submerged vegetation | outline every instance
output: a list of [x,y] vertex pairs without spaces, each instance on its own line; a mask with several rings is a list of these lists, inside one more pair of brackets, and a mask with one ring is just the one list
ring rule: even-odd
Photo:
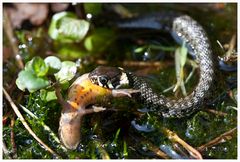
[[[3,147],[4,159],[124,159],[147,159],[151,158],[164,159],[188,159],[192,158],[201,159],[237,159],[237,65],[236,36],[237,4],[143,4],[102,4],[98,3],[70,4],[5,4],[3,6],[4,26],[3,39]],[[56,97],[54,86],[59,82],[64,97],[66,97],[68,88],[77,77],[90,71],[99,65],[106,65],[123,67],[140,76],[144,76],[155,89],[167,96],[181,97],[192,91],[198,81],[197,63],[186,55],[188,49],[175,43],[169,35],[146,30],[126,31],[118,30],[114,25],[117,21],[139,14],[161,11],[170,10],[188,14],[198,21],[206,30],[210,38],[216,63],[216,76],[215,85],[208,100],[206,100],[202,110],[186,118],[174,119],[161,118],[153,112],[149,112],[145,106],[132,99],[121,98],[112,100],[107,103],[101,103],[109,109],[105,111],[84,116],[81,126],[82,139],[76,150],[68,150],[61,144],[58,135],[59,120],[62,108]],[[42,16],[38,17],[36,12],[42,12]],[[30,15],[25,14],[24,10],[29,10]],[[19,19],[15,21],[15,16],[19,14]]]

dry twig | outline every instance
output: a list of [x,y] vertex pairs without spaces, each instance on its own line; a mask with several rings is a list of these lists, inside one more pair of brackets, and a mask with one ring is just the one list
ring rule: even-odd
[[232,56],[234,49],[236,45],[236,34],[234,34],[231,39],[229,43],[229,47],[227,52],[226,53],[224,57],[226,61],[230,61],[228,60],[233,58],[231,57],[238,57],[236,56]]
[[190,154],[192,156],[197,159],[202,159],[202,155],[199,153],[200,152],[188,144],[177,135],[177,134],[166,128],[163,128],[163,132],[165,133],[169,140],[170,140],[175,143],[178,143],[184,147]]
[[16,118],[12,117],[10,126],[11,128],[11,138],[12,150],[13,158],[16,159],[17,157],[17,149],[15,141],[15,137],[13,129],[14,128],[15,120],[15,119]]
[[169,159],[168,155],[162,151],[156,146],[149,142],[148,143],[148,149],[152,151],[158,156],[164,159]]
[[226,116],[227,114],[227,113],[220,111],[219,111],[212,109],[206,109],[206,111],[214,114],[220,116]]
[[237,129],[237,127],[234,128],[222,134],[218,137],[216,137],[216,138],[201,146],[196,149],[201,152],[203,151],[208,147],[210,147],[216,145],[220,143],[226,142],[228,140],[232,139],[233,134]]
[[3,87],[3,92],[5,96],[5,97],[8,101],[16,114],[24,126],[27,130],[33,137],[36,140],[48,151],[52,154],[58,158],[62,158],[56,153],[41,140],[32,130],[27,123],[22,115],[18,109],[18,108],[13,101],[9,95],[5,90]]

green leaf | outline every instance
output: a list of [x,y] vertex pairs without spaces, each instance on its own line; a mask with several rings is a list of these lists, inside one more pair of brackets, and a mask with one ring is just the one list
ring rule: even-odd
[[34,57],[32,60],[32,67],[35,73],[38,77],[41,77],[46,75],[48,71],[48,67],[45,63],[43,59],[39,57]]
[[117,142],[119,135],[121,129],[119,128],[116,133],[114,139],[112,143],[117,144]]
[[184,67],[185,63],[186,63],[188,50],[186,46],[185,47],[185,42],[184,42],[181,47],[182,48],[179,48],[180,62],[181,67]]
[[28,61],[25,65],[24,70],[28,70],[34,72],[32,65],[32,60]]
[[54,15],[53,15],[50,25],[48,32],[49,36],[53,39],[57,39],[59,33],[58,29],[57,25],[58,27],[59,20],[63,19],[62,18],[67,16],[68,17],[76,18],[76,15],[70,12],[61,12],[59,13],[58,13]]
[[128,152],[127,143],[124,139],[123,148],[123,154],[124,158],[127,158],[128,156]]
[[185,41],[182,46],[176,49],[175,54],[175,66],[177,82],[173,90],[174,93],[180,86],[182,91],[182,92],[184,96],[187,96],[186,87],[185,89],[184,80],[184,66],[186,62],[187,58],[187,54],[188,50],[185,46]]
[[23,79],[20,79],[19,76],[16,80],[16,84],[19,89],[23,91],[25,91],[26,87]]
[[57,98],[55,92],[55,90],[51,91],[45,90],[46,89],[41,89],[40,92],[40,98],[44,101],[49,102],[50,101],[58,99]]
[[70,81],[75,75],[77,70],[76,63],[75,63],[71,61],[64,61],[63,63],[62,61],[62,66],[61,70],[57,73],[55,75],[56,80],[57,80],[62,84],[66,82],[66,81]]
[[76,18],[76,17],[73,13],[67,12],[60,12],[62,13],[58,13],[53,16],[49,29],[49,34],[52,39],[57,40],[61,42],[71,43],[74,42],[80,42],[86,35],[89,29],[90,25],[90,23],[84,20],[80,20]]
[[57,73],[61,68],[62,67],[62,63],[61,63],[60,59],[54,56],[48,56],[48,57],[44,59],[44,61],[49,68],[48,73],[51,74]]
[[44,78],[40,78],[35,75],[32,71],[26,70],[21,71],[18,75],[18,79],[17,77],[16,83],[19,89],[23,91],[26,89],[28,89],[29,92],[33,92],[42,88],[44,88],[48,86],[49,86],[49,82],[48,79]]
[[186,62],[187,58],[187,54],[188,50],[185,46],[185,43],[182,43],[184,44],[180,47],[176,49],[175,54],[175,62],[176,72],[179,73],[180,73],[181,70],[184,66]]
[[59,27],[59,40],[63,40],[67,42],[79,42],[84,38],[87,33],[89,29],[90,23],[84,20],[79,20],[72,18],[70,18],[66,17],[61,20]]
[[181,66],[183,67],[184,66],[186,62],[188,49],[184,46],[181,48],[181,56],[182,54],[181,61]]

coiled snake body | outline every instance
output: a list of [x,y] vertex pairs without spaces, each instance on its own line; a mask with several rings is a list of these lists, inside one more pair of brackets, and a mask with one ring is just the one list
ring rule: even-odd
[[[181,117],[186,116],[199,109],[207,95],[211,86],[213,81],[214,71],[213,64],[212,53],[209,41],[205,31],[202,26],[190,17],[186,15],[169,16],[165,14],[166,15],[154,15],[139,19],[132,19],[118,24],[118,28],[148,28],[160,30],[164,30],[171,33],[177,41],[185,42],[189,50],[191,50],[195,54],[196,60],[199,64],[200,72],[199,81],[196,87],[191,94],[190,93],[187,97],[176,100],[171,99],[164,96],[154,91],[146,81],[142,78],[136,76],[132,73],[119,68],[119,74],[108,76],[107,72],[116,67],[105,67],[101,66],[97,68],[89,74],[89,78],[93,83],[110,88],[116,88],[122,84],[127,84],[140,91],[140,97],[149,108],[153,111],[164,117]],[[103,78],[104,82],[98,79],[99,77]],[[114,79],[114,85],[112,84]]]
[[[59,90],[56,91],[59,101],[63,107],[59,124],[59,136],[64,145],[69,149],[76,149],[81,139],[80,135],[81,120],[84,115],[105,110],[105,108],[97,107],[88,108],[93,104],[104,101],[110,97],[121,97],[126,96],[131,97],[131,94],[135,93],[139,93],[140,97],[149,108],[153,111],[164,117],[180,117],[187,116],[199,108],[206,97],[212,84],[214,72],[213,67],[212,54],[207,36],[202,27],[194,20],[188,16],[158,16],[154,16],[149,18],[134,19],[118,24],[118,27],[123,28],[151,28],[160,30],[161,29],[168,31],[177,39],[186,42],[189,49],[193,51],[199,64],[200,70],[200,74],[199,83],[191,94],[184,98],[177,100],[170,99],[158,93],[156,93],[144,79],[136,76],[132,73],[118,67],[112,67],[100,66],[88,74],[85,74],[79,77],[72,85],[69,89],[67,102],[64,101]],[[117,89],[126,84],[128,85],[133,89]]]

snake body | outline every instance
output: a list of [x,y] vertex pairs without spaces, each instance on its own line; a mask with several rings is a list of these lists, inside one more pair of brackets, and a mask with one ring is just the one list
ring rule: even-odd
[[[213,58],[211,49],[209,41],[206,33],[200,24],[189,16],[187,15],[169,15],[171,16],[165,14],[164,16],[160,15],[154,15],[150,17],[131,19],[118,24],[119,28],[127,29],[138,28],[148,28],[152,29],[163,30],[171,33],[175,40],[179,42],[185,42],[189,50],[192,51],[195,56],[196,60],[199,64],[199,70],[200,72],[199,81],[192,93],[185,97],[177,100],[172,99],[168,98],[163,95],[156,92],[152,88],[144,79],[136,76],[130,72],[123,72],[127,77],[128,81],[127,83],[132,87],[140,91],[140,97],[144,102],[151,110],[164,117],[182,117],[187,116],[191,114],[200,108],[204,100],[208,95],[213,81],[214,73]],[[93,70],[92,75],[102,75],[101,69],[103,69],[103,67]]]
[[[106,109],[86,109],[86,107],[99,102],[103,102],[110,97],[121,97],[126,96],[131,97],[131,93],[139,93],[141,100],[153,111],[164,117],[182,117],[190,114],[198,109],[206,97],[212,84],[214,72],[213,68],[212,53],[208,39],[206,34],[202,27],[194,20],[188,16],[166,16],[153,16],[152,18],[134,19],[118,24],[120,28],[150,28],[168,31],[173,35],[175,39],[184,41],[193,52],[195,55],[200,67],[200,75],[199,82],[194,91],[186,97],[178,100],[173,100],[162,95],[154,91],[154,89],[142,78],[136,76],[132,73],[118,67],[110,67],[100,66],[88,74],[85,74],[79,77],[72,85],[69,89],[67,102],[62,101],[63,105],[59,126],[59,133],[62,143],[69,149],[76,149],[76,148],[80,141],[80,132],[81,120],[84,115],[105,110]],[[134,89],[117,89],[126,84]]]

